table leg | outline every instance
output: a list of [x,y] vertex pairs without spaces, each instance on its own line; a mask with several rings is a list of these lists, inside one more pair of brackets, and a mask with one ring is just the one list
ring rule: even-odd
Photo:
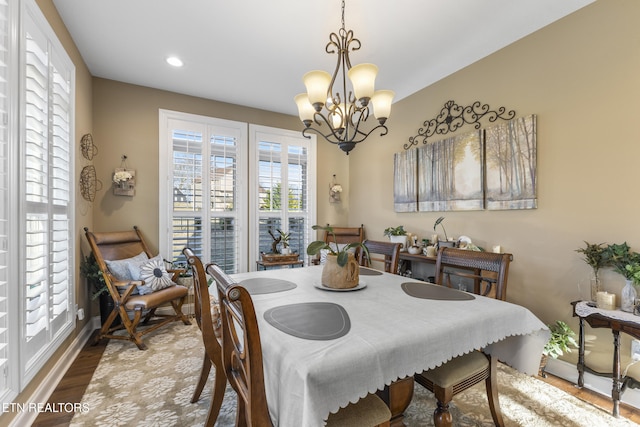
[[384,390],[377,392],[378,396],[383,399],[388,406],[392,415],[390,425],[392,427],[404,427],[404,413],[411,402],[413,396],[414,384],[413,377],[409,377],[393,382],[390,386],[386,386]]
[[579,320],[579,349],[578,366],[577,364],[578,372],[578,387],[582,388],[584,385],[584,369],[585,365],[584,354],[585,343],[584,330],[584,319],[581,317]]
[[613,416],[617,418],[619,415],[619,404],[621,392],[620,367],[620,346],[619,331],[615,330],[613,331],[614,341],[614,349],[613,372],[613,385],[612,389],[613,411]]

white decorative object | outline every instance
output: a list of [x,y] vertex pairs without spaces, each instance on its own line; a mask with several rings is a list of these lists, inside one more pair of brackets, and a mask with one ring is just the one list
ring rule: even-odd
[[112,180],[113,182],[113,189],[114,195],[121,196],[135,196],[135,171],[130,169],[122,168],[115,168]]
[[637,298],[637,292],[633,284],[633,280],[626,280],[625,285],[622,289],[621,294],[621,310],[627,312],[634,312],[635,299]]
[[338,183],[336,181],[336,176],[334,173],[333,178],[333,180],[329,187],[330,189],[330,200],[329,198],[330,203],[338,203],[342,200],[340,195],[343,191],[343,190],[342,186]]
[[607,293],[606,291],[597,292],[596,301],[597,308],[607,310],[615,310],[616,306],[615,299],[616,295],[611,293]]
[[401,250],[402,252],[406,252],[408,247],[408,239],[407,235],[390,235],[389,238],[392,243],[401,243]]

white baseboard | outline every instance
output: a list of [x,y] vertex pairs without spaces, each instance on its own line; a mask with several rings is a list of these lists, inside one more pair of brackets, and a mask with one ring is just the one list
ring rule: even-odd
[[[576,365],[557,359],[549,358],[546,368],[546,372],[576,384],[578,380],[578,373]],[[612,381],[610,378],[602,377],[586,372],[584,374],[584,387],[598,393],[611,398]],[[640,389],[635,389],[627,388],[622,395],[621,401],[640,410]]]
[[[91,319],[68,347],[58,360],[54,366],[30,396],[26,396],[24,402],[41,402],[46,403],[53,392],[71,365],[90,338],[94,330],[100,327],[100,317]],[[10,422],[9,427],[18,427],[32,425],[39,413],[32,411],[22,411]]]

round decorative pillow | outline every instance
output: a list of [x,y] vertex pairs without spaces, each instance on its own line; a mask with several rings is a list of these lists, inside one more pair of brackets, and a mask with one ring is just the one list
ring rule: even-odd
[[157,291],[173,285],[172,277],[166,270],[163,259],[155,257],[140,266],[140,279],[144,281],[146,286],[149,286],[153,291]]

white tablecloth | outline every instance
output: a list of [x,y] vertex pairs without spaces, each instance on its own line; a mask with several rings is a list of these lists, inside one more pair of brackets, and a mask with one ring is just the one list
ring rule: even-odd
[[[538,372],[541,352],[550,335],[546,326],[525,307],[478,296],[472,301],[445,301],[414,298],[404,293],[399,285],[411,279],[395,275],[361,276],[367,288],[351,292],[332,292],[314,288],[320,277],[322,266],[275,270],[237,274],[233,276],[236,281],[257,277],[278,278],[294,282],[299,286],[290,291],[252,296],[257,314],[263,350],[267,399],[274,426],[282,427],[323,426],[326,418],[348,404],[397,380],[440,365],[451,358],[482,347],[518,370],[532,375]],[[345,337],[329,341],[304,340],[285,334],[267,323],[262,316],[267,309],[281,305],[314,301],[334,302],[345,308],[351,320],[351,330]]]

